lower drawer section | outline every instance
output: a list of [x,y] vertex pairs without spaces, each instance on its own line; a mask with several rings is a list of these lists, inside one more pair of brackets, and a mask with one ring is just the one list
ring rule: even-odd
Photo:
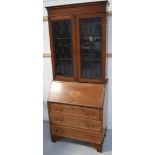
[[57,125],[53,125],[52,123],[51,128],[52,135],[62,136],[63,137],[79,140],[92,143],[100,144],[102,143],[103,135],[102,137],[102,132],[95,132],[87,130],[73,128]]
[[86,119],[75,117],[73,117],[69,115],[63,115],[59,113],[60,114],[54,113],[53,112],[50,116],[51,123],[56,124],[67,126],[69,126],[75,128],[86,129],[96,131],[101,131],[102,129],[102,123],[101,121],[93,120]]
[[56,113],[66,114],[73,115],[73,116],[85,118],[97,120],[102,120],[102,111],[103,110],[99,109],[84,107],[70,105],[66,105],[61,103],[50,103],[48,107],[49,109],[49,113],[58,112]]

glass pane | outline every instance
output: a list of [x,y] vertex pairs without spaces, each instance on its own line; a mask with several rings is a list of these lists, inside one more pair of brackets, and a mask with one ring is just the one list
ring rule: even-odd
[[80,47],[81,73],[81,78],[94,79],[101,79],[102,72],[101,61],[101,50],[102,52],[101,43],[101,38],[102,34],[101,30],[102,22],[100,17],[98,18],[80,19]]
[[57,21],[52,21],[53,29],[53,44],[55,57],[55,61],[56,69],[55,67],[56,72],[56,76],[57,75],[61,76],[60,75],[69,77],[73,76],[73,68],[72,51],[72,46],[71,29],[72,31],[71,24],[71,20],[61,20]]

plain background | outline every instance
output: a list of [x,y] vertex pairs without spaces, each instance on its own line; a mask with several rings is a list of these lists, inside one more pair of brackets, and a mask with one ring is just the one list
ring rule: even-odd
[[[0,121],[1,125],[0,130],[0,142],[1,146],[0,150],[0,154],[5,155],[15,154],[18,155],[32,155],[36,154],[39,155],[43,154],[43,120],[43,108],[42,104],[43,100],[43,59],[42,55],[43,47],[43,26],[42,21],[43,11],[43,2],[40,0],[28,0],[24,1],[18,0],[12,1],[1,1],[0,8],[0,17],[1,21],[0,28],[0,92]],[[112,121],[113,131],[113,155],[132,155],[137,154],[144,155],[148,154],[150,155],[155,154],[154,144],[155,134],[155,126],[154,122],[155,114],[154,110],[155,106],[154,90],[155,86],[155,75],[154,71],[155,61],[155,40],[154,5],[155,7],[154,0],[143,1],[143,0],[126,1],[122,0],[113,1],[113,37],[112,35],[113,41],[112,69],[113,73],[112,77],[113,83],[112,93],[113,107]]]

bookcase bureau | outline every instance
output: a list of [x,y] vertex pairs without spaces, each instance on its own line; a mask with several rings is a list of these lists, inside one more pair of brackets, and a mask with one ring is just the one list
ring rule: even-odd
[[49,31],[50,39],[51,56],[53,79],[48,98],[48,109],[51,139],[54,142],[63,138],[69,138],[82,141],[87,142],[96,148],[98,152],[102,152],[102,146],[104,138],[106,134],[106,109],[104,104],[107,79],[106,78],[106,13],[106,7],[107,1],[101,1],[97,2],[93,2],[58,6],[46,7],[48,14]]

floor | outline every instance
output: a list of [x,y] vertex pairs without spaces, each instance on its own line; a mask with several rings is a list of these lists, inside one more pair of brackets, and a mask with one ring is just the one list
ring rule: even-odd
[[103,146],[103,151],[102,153],[98,153],[93,147],[91,147],[84,143],[84,146],[82,142],[78,142],[73,140],[70,140],[66,139],[60,140],[56,143],[52,143],[50,138],[49,129],[49,125],[47,121],[44,121],[43,124],[43,155],[112,155],[112,130],[107,130],[107,134],[105,138],[105,140]]

